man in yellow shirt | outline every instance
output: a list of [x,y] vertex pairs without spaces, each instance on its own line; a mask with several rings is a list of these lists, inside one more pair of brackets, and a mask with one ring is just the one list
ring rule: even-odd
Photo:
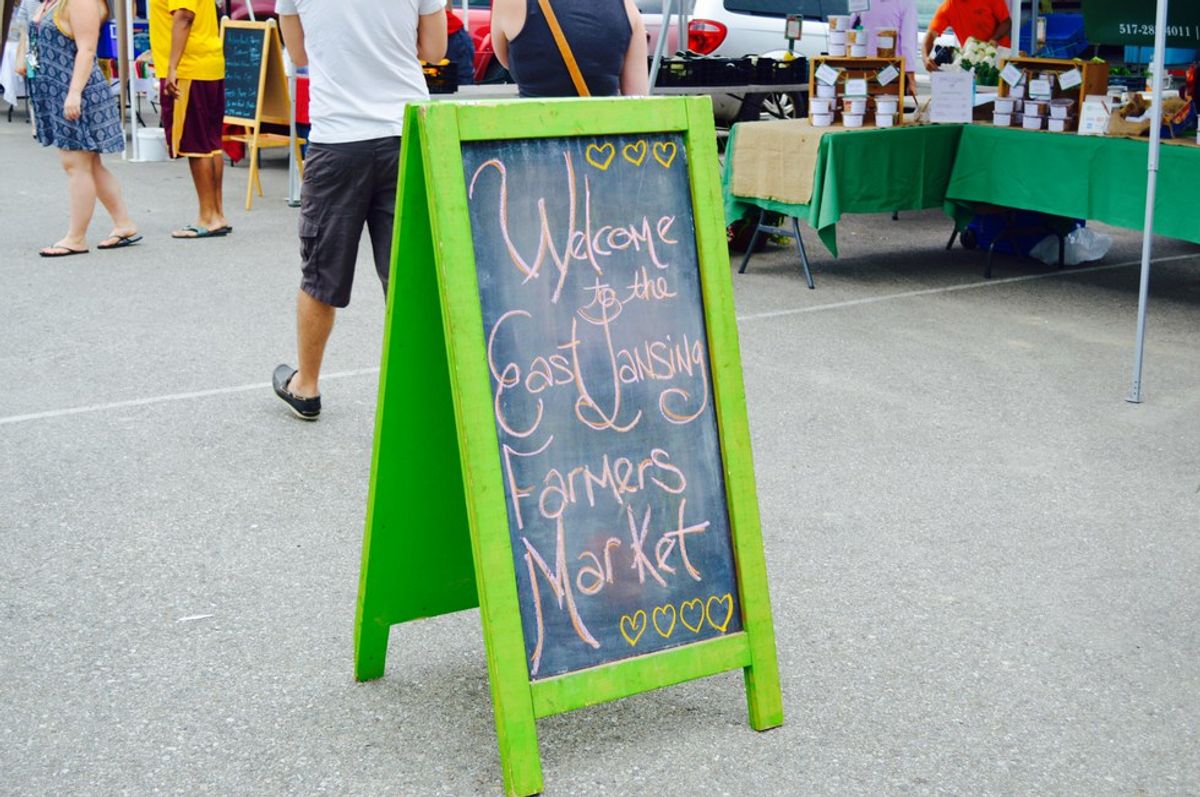
[[197,222],[172,233],[175,238],[203,238],[227,235],[231,230],[223,214],[222,191],[223,172],[222,129],[225,107],[225,64],[214,0],[149,0],[151,50],[160,83],[161,114],[171,157],[187,157],[199,202]]

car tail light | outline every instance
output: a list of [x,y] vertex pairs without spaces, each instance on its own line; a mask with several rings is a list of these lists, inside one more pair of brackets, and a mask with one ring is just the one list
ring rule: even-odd
[[687,44],[688,50],[705,55],[711,54],[719,47],[726,37],[728,30],[725,25],[717,21],[702,19],[693,19],[688,23],[687,32]]

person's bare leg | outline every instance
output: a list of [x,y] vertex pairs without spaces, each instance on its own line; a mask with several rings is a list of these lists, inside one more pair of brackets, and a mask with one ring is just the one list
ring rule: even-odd
[[93,160],[98,158],[97,153],[92,152],[60,150],[60,162],[68,177],[69,211],[69,228],[67,234],[59,241],[42,252],[66,249],[83,250],[87,248],[86,235],[94,210],[96,199],[96,187],[93,175]]
[[224,157],[223,153],[215,153],[212,159],[212,188],[214,221],[215,227],[226,227],[228,223],[223,211],[223,183]]
[[103,165],[101,156],[96,156],[92,166],[92,173],[97,197],[111,216],[114,225],[109,237],[104,243],[110,244],[120,237],[132,237],[139,230],[130,216],[124,201],[120,184],[116,177]]
[[[213,180],[214,160],[211,156],[187,158],[191,174],[198,199],[199,209],[196,226],[213,231],[222,225],[217,220],[213,188],[214,184]],[[184,230],[178,230],[172,233],[173,237],[182,238],[195,237],[195,234]]]
[[298,294],[297,305],[297,320],[298,370],[287,388],[292,394],[302,397],[320,396],[318,380],[326,344],[333,327],[336,310],[331,306],[317,300],[301,290]]

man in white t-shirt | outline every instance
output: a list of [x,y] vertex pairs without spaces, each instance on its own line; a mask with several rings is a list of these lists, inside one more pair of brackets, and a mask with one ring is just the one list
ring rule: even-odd
[[297,303],[298,369],[283,364],[274,369],[274,391],[301,419],[314,420],[320,415],[319,376],[325,345],[332,329],[336,308],[348,306],[359,242],[365,224],[369,231],[376,269],[386,296],[399,157],[405,103],[429,98],[419,60],[434,62],[442,60],[448,43],[444,0],[275,0],[286,49],[295,65],[309,67],[311,128],[302,189],[299,230],[303,277]]

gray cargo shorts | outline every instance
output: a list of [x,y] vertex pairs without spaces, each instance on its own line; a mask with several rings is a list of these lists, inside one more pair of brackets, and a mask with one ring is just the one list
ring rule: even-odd
[[349,304],[359,244],[365,223],[369,232],[376,270],[386,296],[390,263],[400,144],[399,136],[355,142],[309,145],[305,160],[299,221],[299,232],[302,263],[302,290],[316,300],[341,309]]

